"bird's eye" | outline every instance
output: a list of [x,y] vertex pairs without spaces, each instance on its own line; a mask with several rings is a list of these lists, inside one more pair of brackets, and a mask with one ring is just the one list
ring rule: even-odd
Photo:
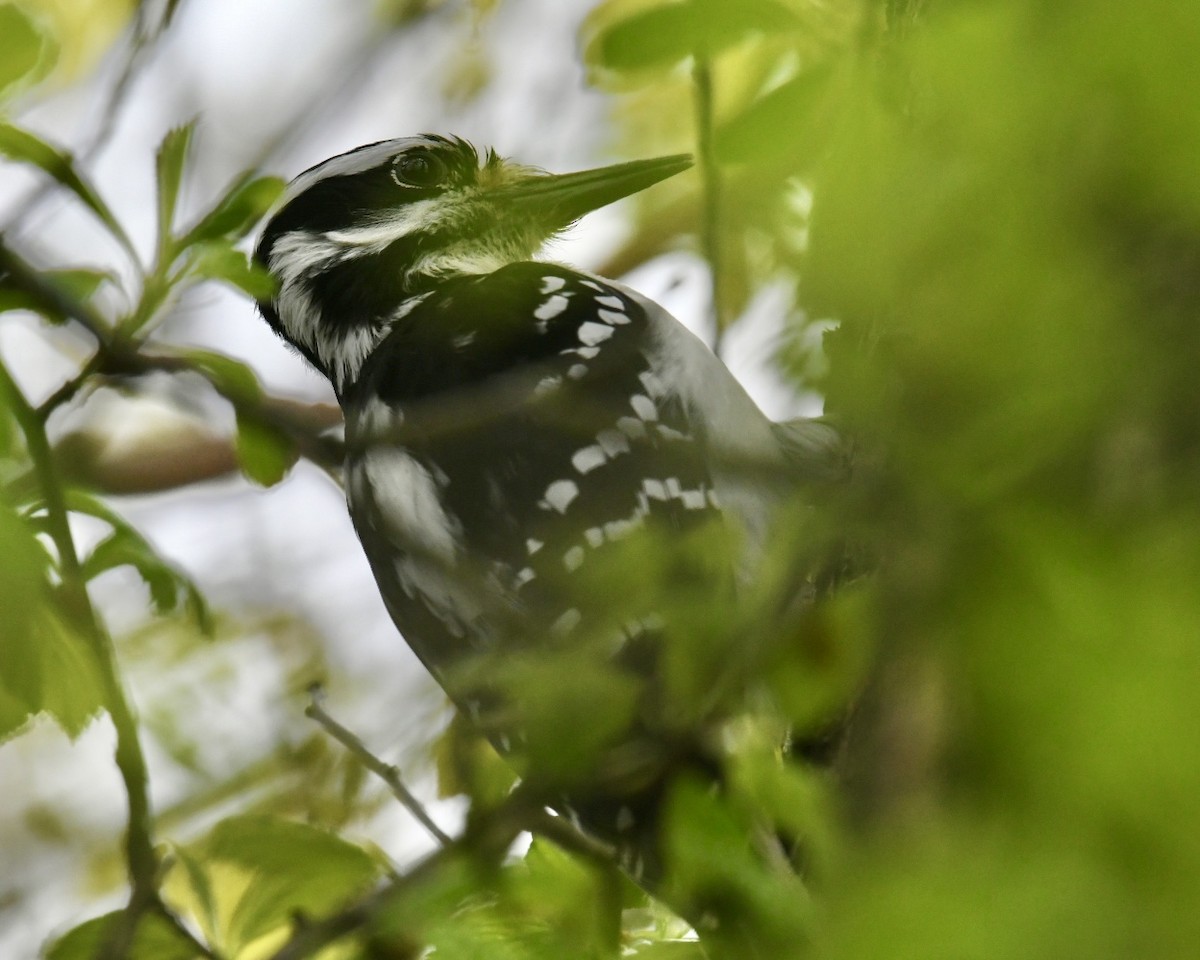
[[428,152],[410,154],[399,158],[393,164],[392,177],[400,185],[424,188],[435,187],[445,180],[447,173],[445,164],[435,156]]

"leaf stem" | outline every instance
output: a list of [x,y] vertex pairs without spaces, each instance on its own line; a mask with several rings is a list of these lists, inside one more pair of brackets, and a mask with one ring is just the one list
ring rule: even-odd
[[94,655],[104,688],[104,698],[116,732],[115,760],[126,790],[128,810],[126,858],[132,888],[129,903],[120,923],[114,924],[98,956],[105,958],[123,958],[128,952],[139,916],[154,905],[157,895],[158,860],[153,845],[146,762],[141,747],[136,718],[120,679],[113,642],[91,602],[70,527],[65,495],[57,473],[44,424],[36,409],[29,403],[4,364],[0,363],[0,398],[7,403],[25,438],[46,511],[47,529],[58,554],[61,583],[60,592],[69,616],[77,624]]

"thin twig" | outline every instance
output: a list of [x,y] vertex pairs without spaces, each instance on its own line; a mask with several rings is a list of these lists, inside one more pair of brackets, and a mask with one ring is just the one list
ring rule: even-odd
[[37,407],[37,414],[42,421],[46,422],[54,411],[64,404],[75,398],[93,376],[98,373],[103,363],[103,357],[101,353],[97,352],[90,357],[76,375],[66,381]]
[[571,822],[563,817],[554,815],[543,809],[533,816],[526,827],[530,832],[546,838],[569,852],[574,853],[596,863],[611,867],[617,863],[617,850],[612,846],[577,829]]
[[372,753],[356,735],[332,717],[322,706],[323,692],[319,686],[315,685],[309,689],[311,701],[305,711],[305,715],[319,723],[326,732],[344,746],[372,772],[385,782],[396,798],[442,846],[448,846],[453,842],[452,838],[441,829],[403,782],[400,770],[394,765],[388,764]]

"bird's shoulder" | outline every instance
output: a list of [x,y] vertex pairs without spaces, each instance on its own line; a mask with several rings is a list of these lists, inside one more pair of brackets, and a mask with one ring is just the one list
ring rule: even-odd
[[[489,557],[507,569],[516,587],[549,565],[571,571],[585,558],[648,524],[680,531],[718,514],[700,425],[655,364],[652,305],[616,284],[554,264],[522,262],[473,281],[452,284],[413,307],[368,363],[349,427],[358,452],[351,457],[351,510],[397,545],[418,540],[446,555]],[[530,330],[503,345],[502,357],[488,325],[507,323],[516,311]],[[386,436],[372,430],[381,423],[391,427]],[[414,490],[427,493],[416,510]]]
[[474,385],[494,377],[540,365],[570,367],[575,361],[627,367],[637,352],[643,351],[651,319],[643,304],[620,286],[558,264],[522,261],[485,275],[454,278],[398,306],[387,334],[364,365],[358,387],[351,394],[377,397],[388,403],[409,403]]

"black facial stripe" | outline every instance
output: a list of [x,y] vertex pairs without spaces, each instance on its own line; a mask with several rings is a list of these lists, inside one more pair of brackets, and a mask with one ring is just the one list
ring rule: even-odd
[[[476,182],[480,159],[474,147],[465,140],[427,134],[405,152],[388,158],[372,168],[329,177],[319,180],[277,212],[267,225],[255,252],[256,258],[265,265],[278,238],[289,232],[301,230],[316,233],[348,228],[368,220],[373,213],[436,196],[448,187],[470,186]],[[410,151],[436,157],[447,169],[449,175],[445,183],[429,187],[398,185],[394,177],[394,165],[399,158]],[[355,153],[378,145],[372,144],[351,152]],[[490,153],[486,162],[491,163],[494,156]]]

